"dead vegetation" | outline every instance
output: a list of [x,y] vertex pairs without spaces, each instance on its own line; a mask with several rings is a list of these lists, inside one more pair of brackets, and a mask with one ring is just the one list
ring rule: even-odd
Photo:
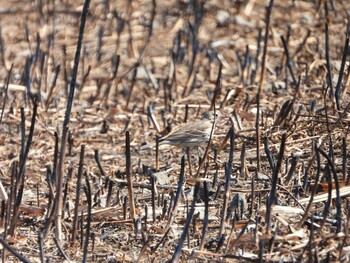
[[[1,1],[0,56],[1,101],[0,142],[1,206],[0,213],[2,261],[46,262],[77,261],[101,262],[228,261],[310,261],[350,261],[349,214],[350,173],[348,160],[349,94],[349,3],[345,1],[199,1],[140,1],[92,1],[89,7],[75,1]],[[202,113],[214,107],[224,113],[210,144],[198,151],[193,150],[190,165],[184,151],[171,148],[141,150],[142,144],[155,144],[157,136],[165,135],[178,125],[198,119]]]

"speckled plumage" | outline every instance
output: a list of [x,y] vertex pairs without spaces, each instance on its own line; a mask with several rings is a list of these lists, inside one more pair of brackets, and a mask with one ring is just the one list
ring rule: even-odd
[[193,147],[197,147],[205,143],[207,143],[210,137],[211,130],[214,128],[215,130],[216,123],[220,116],[221,115],[219,111],[211,111],[205,113],[201,119],[196,121],[190,122],[176,130],[171,132],[167,135],[163,137],[159,140],[160,145],[166,145],[164,144],[176,146],[184,148],[188,147],[192,148]]

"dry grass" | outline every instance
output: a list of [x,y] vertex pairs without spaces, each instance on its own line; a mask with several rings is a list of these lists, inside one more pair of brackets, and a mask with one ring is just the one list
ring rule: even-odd
[[[349,183],[348,144],[349,61],[341,71],[350,5],[347,1],[329,1],[326,9],[322,1],[275,1],[272,9],[267,47],[266,71],[260,94],[257,98],[262,67],[266,18],[265,1],[157,1],[155,10],[152,1],[92,1],[86,25],[69,128],[70,133],[64,160],[63,210],[62,233],[59,242],[70,261],[82,261],[83,247],[89,218],[91,222],[87,261],[92,262],[150,261],[161,262],[173,259],[194,203],[195,210],[179,256],[182,261],[253,261],[350,260],[348,203]],[[64,258],[54,239],[56,226],[47,224],[53,205],[58,173],[53,177],[58,162],[55,150],[56,133],[60,150],[62,129],[78,36],[82,3],[63,1],[1,1],[0,77],[3,113],[0,129],[0,179],[9,198],[1,203],[1,238],[30,261],[41,262],[38,233],[43,233],[43,258],[60,263]],[[178,204],[174,209],[183,152],[173,148],[159,149],[159,172],[156,171],[156,154],[154,148],[139,150],[142,144],[155,142],[156,135],[164,135],[179,124],[197,119],[210,108],[213,100],[224,116],[218,124],[207,157],[197,175],[198,155],[203,156],[204,149],[192,151],[192,177],[186,160],[183,185]],[[81,145],[85,145],[78,216],[77,242],[71,242]],[[135,200],[136,220],[131,219],[125,152],[126,130],[130,135],[130,170]],[[39,99],[34,131],[27,158],[22,157],[30,135],[35,95]],[[260,114],[260,151],[258,155],[256,121],[258,110]],[[6,262],[19,261],[6,249],[1,252]],[[227,11],[228,21],[219,26],[217,14]],[[289,62],[281,40],[282,35],[287,42]],[[230,144],[229,131],[233,124],[235,132]],[[91,193],[92,200],[91,217],[87,200]],[[199,190],[199,195],[192,203],[194,189]],[[325,22],[328,26],[328,45],[326,39]],[[24,168],[23,182],[20,172],[21,164]],[[90,194],[85,178],[90,182]],[[207,197],[203,185],[208,186]],[[152,175],[157,178],[153,186]],[[332,82],[329,86],[329,69]],[[5,85],[9,75],[9,86]]]

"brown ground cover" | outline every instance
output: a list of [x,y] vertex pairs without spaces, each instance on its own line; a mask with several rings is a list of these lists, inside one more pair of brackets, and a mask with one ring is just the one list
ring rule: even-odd
[[[87,261],[91,262],[238,261],[348,261],[350,256],[349,213],[350,174],[348,161],[349,129],[349,19],[350,1],[228,1],[224,0],[164,1],[92,1],[87,14],[79,61],[74,62],[84,2],[77,1],[39,1],[0,1],[0,90],[1,94],[0,147],[0,197],[1,256],[4,262],[28,261],[33,262]],[[214,107],[222,113],[211,141],[199,149],[192,149],[188,157],[185,150],[168,147],[155,148],[156,137],[165,135],[183,124],[199,119],[202,114]]]

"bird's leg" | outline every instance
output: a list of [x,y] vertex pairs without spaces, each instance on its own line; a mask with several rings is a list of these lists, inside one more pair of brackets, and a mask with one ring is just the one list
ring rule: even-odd
[[198,146],[197,149],[198,157],[200,157],[204,155],[205,151],[203,151],[202,147]]
[[186,147],[186,151],[188,159],[189,168],[189,172],[191,177],[193,176],[192,169],[192,162],[191,158],[190,149],[189,147]]

